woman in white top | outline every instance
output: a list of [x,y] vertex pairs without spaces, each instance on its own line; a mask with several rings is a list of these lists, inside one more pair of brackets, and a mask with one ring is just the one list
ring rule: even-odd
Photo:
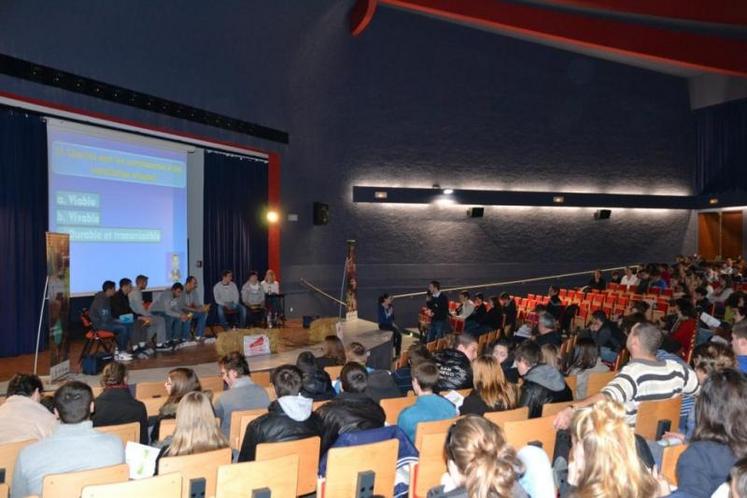
[[262,288],[265,294],[266,295],[279,294],[279,283],[276,279],[275,273],[272,269],[268,269],[265,275],[265,279],[261,283]]
[[639,281],[636,275],[635,275],[630,267],[624,267],[624,275],[619,283],[624,286],[633,286],[637,285]]

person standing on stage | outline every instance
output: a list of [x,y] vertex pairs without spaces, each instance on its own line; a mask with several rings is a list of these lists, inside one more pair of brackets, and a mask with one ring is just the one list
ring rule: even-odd
[[233,273],[230,269],[222,272],[222,279],[213,288],[213,294],[217,307],[217,311],[220,325],[226,330],[228,329],[228,323],[226,319],[226,312],[239,312],[239,326],[243,328],[246,324],[247,310],[240,302],[240,298],[237,286],[233,281]]

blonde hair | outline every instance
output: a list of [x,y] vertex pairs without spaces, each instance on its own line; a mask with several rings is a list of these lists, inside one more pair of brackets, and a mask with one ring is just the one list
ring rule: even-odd
[[571,495],[575,498],[601,498],[605,497],[626,498],[652,498],[657,496],[658,486],[653,476],[640,461],[636,449],[634,432],[625,420],[625,411],[622,404],[608,400],[602,400],[589,407],[576,411],[571,424],[571,432],[573,444],[582,446],[584,457],[584,466],[579,475],[576,491]]
[[470,498],[510,498],[518,474],[523,473],[523,467],[512,447],[507,444],[502,429],[486,419],[475,415],[466,415],[449,428],[445,446],[445,456],[447,461],[452,461],[464,477],[467,494]]
[[215,415],[208,396],[204,392],[195,391],[187,394],[182,398],[177,407],[176,424],[172,442],[165,456],[174,456],[195,454],[228,447],[228,442],[216,422]]
[[560,369],[559,361],[560,353],[559,349],[556,345],[547,343],[541,346],[542,362],[556,369]]
[[501,410],[508,410],[516,407],[517,399],[517,392],[515,387],[506,381],[502,367],[494,357],[490,356],[482,356],[477,358],[472,362],[473,378],[473,382],[474,388],[486,405],[492,408],[497,408]]
[[[272,269],[268,269],[265,274],[265,279],[264,277],[265,282],[269,283],[273,283],[277,281],[276,278],[275,273]],[[272,279],[270,282],[268,279],[271,275]]]

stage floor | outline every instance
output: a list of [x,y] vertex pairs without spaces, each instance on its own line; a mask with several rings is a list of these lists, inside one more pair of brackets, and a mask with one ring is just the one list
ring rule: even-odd
[[[142,360],[134,360],[128,363],[130,383],[164,380],[169,369],[181,366],[192,367],[200,377],[218,375],[216,344],[198,344],[197,346],[185,348],[172,352],[157,353],[153,357]],[[253,371],[267,370],[285,363],[294,363],[299,353],[303,351],[311,351],[317,356],[321,355],[322,344],[308,345],[308,329],[303,328],[300,320],[288,320],[281,335],[283,341],[277,354],[250,357],[248,361]],[[344,342],[358,341],[370,349],[387,342],[390,338],[390,332],[379,331],[377,323],[360,319],[344,322]],[[0,359],[0,393],[4,393],[9,379],[17,372],[33,372],[34,354]],[[98,386],[99,376],[89,376],[79,373],[78,360],[83,344],[83,340],[72,342],[70,352],[71,368],[74,372],[69,378],[83,381]],[[48,390],[49,358],[48,351],[39,354],[39,372]]]

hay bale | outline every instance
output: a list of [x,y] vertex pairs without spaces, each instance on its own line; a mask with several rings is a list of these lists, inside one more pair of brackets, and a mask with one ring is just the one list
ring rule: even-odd
[[278,353],[279,330],[275,329],[250,328],[252,329],[239,329],[223,332],[219,334],[216,343],[216,349],[220,357],[234,351],[239,351],[243,352],[243,339],[245,336],[258,335],[267,335],[270,341],[270,345],[271,353]]
[[311,323],[310,328],[310,342],[314,344],[322,342],[327,335],[336,335],[336,323],[338,322],[338,318],[318,318]]

